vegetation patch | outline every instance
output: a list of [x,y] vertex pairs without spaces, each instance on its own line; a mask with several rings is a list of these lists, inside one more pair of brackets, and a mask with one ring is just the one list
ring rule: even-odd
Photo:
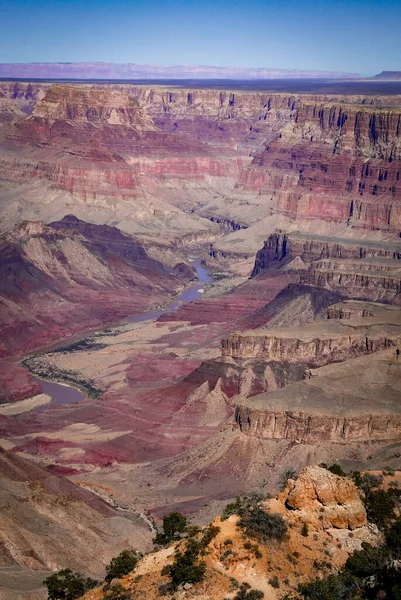
[[123,550],[117,557],[113,558],[109,564],[106,568],[106,574],[105,581],[110,582],[116,578],[120,578],[126,575],[132,571],[136,566],[138,562],[142,557],[142,554],[134,550]]
[[87,578],[78,572],[74,572],[70,569],[64,569],[51,575],[45,579],[43,583],[47,588],[48,600],[73,600],[80,597],[89,590],[97,586],[99,582],[90,578]]
[[78,388],[90,398],[95,399],[99,397],[103,392],[104,390],[95,385],[93,381],[89,379],[81,379],[80,374],[75,371],[66,370],[62,370],[57,367],[56,366],[45,361],[44,356],[34,355],[22,361],[21,365],[28,369],[33,375],[45,380],[62,383]]

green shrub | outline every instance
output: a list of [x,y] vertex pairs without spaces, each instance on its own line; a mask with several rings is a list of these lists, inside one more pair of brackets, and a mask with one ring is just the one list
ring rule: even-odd
[[211,524],[203,530],[203,535],[200,541],[200,544],[202,548],[206,548],[215,537],[217,536],[221,529],[217,526]]
[[304,584],[299,585],[299,591],[302,597],[308,600],[349,600],[354,596],[350,595],[357,590],[357,585],[352,580],[344,579],[335,575],[330,575],[324,579],[315,579],[314,581]]
[[369,491],[366,495],[364,501],[368,520],[376,524],[379,529],[386,529],[386,527],[390,525],[391,521],[395,519],[395,500],[390,490],[387,491],[381,489]]
[[234,514],[241,516],[247,512],[248,512],[251,507],[260,503],[264,499],[261,495],[253,494],[250,496],[237,496],[234,502],[228,504],[224,510],[221,516],[221,520],[223,521],[227,519]]
[[120,584],[117,584],[113,586],[107,592],[104,597],[104,600],[130,600],[131,598],[131,593],[123,588]]
[[363,491],[365,495],[369,494],[371,491],[377,489],[383,482],[383,476],[376,476],[368,473],[361,476],[359,472],[354,472],[353,477],[355,484]]
[[283,518],[279,515],[272,514],[263,510],[257,505],[255,505],[239,519],[239,525],[245,528],[246,532],[249,536],[265,542],[265,541],[274,539],[279,541],[283,539],[287,530],[287,526]]
[[81,573],[74,572],[70,569],[63,569],[51,575],[45,579],[43,583],[47,588],[48,596],[48,600],[73,600],[83,595],[87,591],[97,586],[100,583],[90,578],[85,578]]
[[399,517],[391,526],[386,533],[386,541],[388,546],[390,550],[398,556],[401,556],[401,517]]
[[187,518],[178,512],[173,512],[163,517],[163,532],[158,532],[152,542],[157,545],[167,545],[176,540],[180,539],[181,535],[186,532],[188,525]]
[[142,556],[141,554],[136,551],[132,550],[124,550],[116,557],[112,559],[110,563],[106,567],[106,574],[105,581],[108,582],[112,581],[115,578],[120,578],[126,575],[132,571]]
[[382,570],[386,562],[386,552],[381,548],[375,548],[369,544],[364,543],[361,551],[354,552],[347,560],[345,564],[345,570],[349,572],[353,576],[361,578],[370,577],[372,574]]
[[259,600],[264,598],[264,593],[258,590],[253,590],[248,583],[242,583],[239,590],[235,596],[233,600]]
[[301,535],[304,537],[308,537],[309,533],[308,527],[306,523],[304,523],[301,529]]
[[278,578],[276,575],[271,578],[270,578],[268,582],[272,587],[276,589],[280,588],[280,583]]
[[335,463],[328,467],[328,469],[329,471],[334,474],[342,477],[346,477],[347,475],[346,473],[338,463]]
[[173,563],[164,568],[162,573],[169,575],[171,582],[171,588],[174,592],[180,585],[186,583],[196,583],[200,581],[204,578],[206,567],[205,563],[199,560],[198,556],[201,549],[201,544],[192,538],[187,541],[186,547],[184,551],[176,550]]

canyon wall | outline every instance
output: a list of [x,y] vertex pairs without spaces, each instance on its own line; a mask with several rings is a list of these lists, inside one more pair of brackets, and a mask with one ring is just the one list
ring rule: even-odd
[[326,259],[352,259],[379,258],[401,259],[401,243],[397,241],[391,244],[379,243],[373,241],[331,238],[317,235],[288,234],[282,231],[277,231],[264,242],[264,247],[257,252],[254,266],[251,277],[255,276],[267,269],[284,260],[288,262],[298,256],[305,262]]
[[[6,181],[25,184],[38,177],[49,180],[60,189],[74,195],[78,204],[100,202],[105,209],[107,196],[132,202],[149,194],[163,202],[196,214],[206,210],[207,216],[249,225],[261,212],[246,210],[246,198],[252,198],[266,215],[272,212],[301,221],[310,219],[348,223],[351,228],[372,228],[397,233],[401,226],[400,196],[401,192],[401,97],[388,97],[288,94],[272,94],[223,90],[191,90],[121,84],[77,85],[19,84],[2,82],[0,86],[0,94],[22,111],[33,112],[30,117],[4,117],[9,124],[0,140],[4,176]],[[203,206],[221,196],[207,211]]]
[[226,339],[222,341],[222,356],[237,359],[263,359],[267,361],[292,361],[296,363],[304,362],[311,366],[316,367],[332,362],[340,361],[399,345],[401,341],[401,328],[385,333],[385,325],[382,332],[375,328],[376,332],[369,333],[369,329],[359,333],[351,326],[347,332],[330,335],[323,326],[321,334],[316,330],[308,335],[308,329],[306,325],[304,330],[299,332],[298,336],[292,336],[290,331],[281,330],[268,332],[264,335],[259,332],[239,334],[232,334]]
[[339,417],[324,415],[314,415],[307,412],[289,411],[271,411],[254,410],[246,406],[237,406],[235,419],[244,434],[264,439],[283,439],[293,442],[307,444],[317,444],[322,441],[342,443],[364,441],[399,441],[401,434],[401,416],[397,415],[371,416]]

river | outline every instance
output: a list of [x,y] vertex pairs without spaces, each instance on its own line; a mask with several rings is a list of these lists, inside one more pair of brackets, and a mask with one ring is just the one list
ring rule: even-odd
[[[184,304],[200,298],[203,292],[202,283],[207,283],[212,282],[213,278],[202,264],[202,259],[199,257],[189,262],[195,269],[200,280],[176,296],[170,304],[166,307],[157,311],[151,311],[127,319],[128,322],[135,323],[156,319],[163,314],[173,312]],[[35,413],[43,412],[55,405],[77,403],[85,399],[86,395],[78,389],[68,385],[40,379],[33,378],[35,382],[40,384],[44,393],[52,397],[52,401],[45,405],[38,406],[31,411]]]

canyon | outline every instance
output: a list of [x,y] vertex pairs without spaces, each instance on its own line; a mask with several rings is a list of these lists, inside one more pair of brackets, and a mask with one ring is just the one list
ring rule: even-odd
[[[400,469],[401,437],[401,165],[401,95],[269,92],[113,82],[68,83],[1,81],[0,86],[0,299],[1,339],[0,444],[5,464],[33,464],[39,481],[56,476],[74,497],[95,498],[115,516],[133,524],[131,543],[149,545],[152,532],[142,517],[146,514],[157,522],[168,511],[178,508],[203,525],[234,495],[251,491],[276,492],[284,469],[339,461],[349,470]],[[58,403],[46,400],[45,379],[81,389],[75,401]],[[42,571],[71,565],[39,555],[34,562],[18,558],[18,568]],[[4,570],[11,561],[3,557],[0,567],[0,587],[10,598],[19,597]],[[22,473],[18,494],[7,481],[9,506],[34,482]],[[54,488],[43,490],[32,511],[59,501],[47,496]],[[100,573],[110,556],[105,551],[87,572]],[[22,555],[15,540],[7,546],[7,554]],[[123,548],[124,538],[117,534],[113,551]],[[71,544],[77,544],[77,531],[70,528]],[[91,528],[96,518],[92,513],[86,517]],[[82,548],[81,561],[92,562]],[[200,266],[208,276],[199,281]],[[106,522],[103,535],[112,530]]]

